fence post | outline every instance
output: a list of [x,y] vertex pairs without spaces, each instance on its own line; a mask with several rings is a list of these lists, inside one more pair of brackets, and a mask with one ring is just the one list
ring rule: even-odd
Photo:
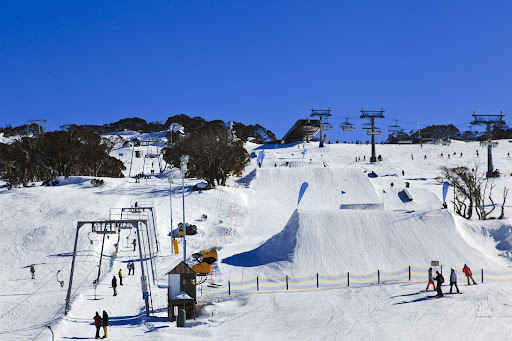
[[347,273],[347,285],[349,288],[350,284],[350,276],[348,271]]
[[483,267],[481,270],[481,283],[484,283],[484,276]]
[[288,290],[288,275],[286,275],[286,290]]
[[230,281],[228,281],[228,295],[230,295]]
[[259,277],[257,277],[257,291],[259,291]]
[[316,282],[317,285],[317,288],[319,288],[319,275],[317,272],[316,277],[317,284]]
[[411,266],[409,266],[409,272],[408,270],[409,274],[409,281],[411,281]]
[[376,270],[378,271],[378,284],[380,284],[380,270]]

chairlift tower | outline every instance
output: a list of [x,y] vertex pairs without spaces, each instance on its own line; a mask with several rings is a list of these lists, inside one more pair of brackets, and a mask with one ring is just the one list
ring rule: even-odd
[[[323,139],[323,130],[331,130],[332,128],[332,124],[328,123],[327,120],[328,117],[332,116],[330,113],[331,109],[329,108],[326,110],[316,110],[312,107],[311,112],[312,112],[310,116],[318,116],[320,120],[320,142],[319,147],[323,147],[324,146]],[[326,119],[325,123],[323,120],[324,116]]]
[[383,113],[386,112],[382,109],[379,111],[373,111],[363,110],[363,107],[360,112],[361,112],[361,114],[360,118],[369,119],[370,121],[367,134],[372,136],[371,137],[372,148],[371,153],[370,162],[375,162],[377,161],[375,149],[375,135],[380,135],[380,129],[376,128],[374,124],[376,118],[384,118],[384,117]]
[[473,112],[474,121],[470,125],[486,125],[487,144],[488,158],[488,167],[486,175],[488,177],[494,177],[494,172],[492,160],[492,147],[496,144],[491,141],[491,126],[502,125],[506,123],[503,120],[504,115],[502,110],[499,115],[477,115],[475,109]]

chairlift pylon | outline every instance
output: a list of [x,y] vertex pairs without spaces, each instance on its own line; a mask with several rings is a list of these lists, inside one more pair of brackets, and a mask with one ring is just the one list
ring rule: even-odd
[[403,132],[403,128],[402,128],[397,124],[397,120],[395,120],[396,124],[395,125],[391,125],[388,129],[388,132],[396,133],[400,133]]

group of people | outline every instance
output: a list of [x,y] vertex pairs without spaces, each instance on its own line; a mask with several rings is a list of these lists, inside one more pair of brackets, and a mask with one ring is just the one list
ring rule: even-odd
[[[442,274],[438,271],[436,271],[436,277],[433,277],[431,266],[428,271],[428,283],[426,289],[427,292],[432,283],[434,290],[436,290],[438,294],[434,297],[443,297],[443,293],[441,287],[444,282],[444,278]],[[457,283],[457,275],[454,269],[452,267],[450,275],[450,289],[449,293],[452,293],[453,286],[455,286],[457,293],[460,293]],[[474,285],[478,284],[473,280],[471,269],[465,263],[462,271],[465,275],[468,281],[468,285],[470,285],[470,278]],[[435,287],[437,282],[437,288]]]
[[109,317],[106,311],[104,309],[102,317],[101,317],[97,311],[96,314],[93,319],[95,324],[96,329],[96,333],[95,338],[98,339],[100,338],[99,334],[100,332],[100,328],[103,327],[104,335],[102,338],[106,338],[108,337],[108,333]]

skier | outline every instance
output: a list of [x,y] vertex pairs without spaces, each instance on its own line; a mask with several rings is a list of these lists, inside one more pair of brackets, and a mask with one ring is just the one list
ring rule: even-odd
[[34,265],[32,265],[30,266],[31,278],[34,279],[35,279],[35,269]]
[[106,311],[104,309],[103,313],[102,322],[104,333],[103,339],[108,337],[108,335],[109,317]]
[[428,284],[425,291],[428,291],[428,289],[431,283],[433,285],[433,289],[436,290],[436,287],[434,282],[433,280],[432,269],[431,266],[428,270]]
[[130,261],[128,265],[129,273],[129,275],[134,275],[134,265],[133,261]]
[[114,293],[113,296],[117,296],[117,280],[115,276],[113,276],[112,282],[111,282]]
[[453,268],[451,269],[450,280],[450,293],[452,293],[452,288],[454,284],[457,290],[457,293],[460,293],[457,283],[457,276]]
[[121,287],[123,285],[122,281],[123,275],[122,276],[122,271],[120,268],[118,274],[120,279],[120,283]]
[[100,329],[102,325],[102,321],[101,317],[100,317],[98,312],[96,312],[96,314],[93,318],[95,322],[96,332],[95,338],[98,339],[100,338],[99,333]]
[[133,246],[133,251],[137,250],[136,249],[136,245],[137,243],[136,239],[133,239],[132,243],[131,243]]
[[473,280],[472,273],[470,268],[465,264],[464,263],[464,268],[462,270],[466,276],[468,281],[468,285],[470,285],[470,278],[475,286],[477,283]]
[[436,271],[437,276],[433,279],[437,282],[437,295],[434,297],[443,297],[443,292],[442,294],[441,286],[444,281],[444,277],[438,272],[440,271]]
[[391,188],[393,188],[394,184],[395,183],[391,182],[390,187]]
[[402,176],[405,176],[405,173],[403,169],[402,172]]

